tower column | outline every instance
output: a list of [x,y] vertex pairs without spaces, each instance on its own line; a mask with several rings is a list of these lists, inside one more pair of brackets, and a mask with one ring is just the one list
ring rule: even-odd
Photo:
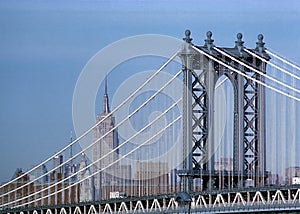
[[183,151],[182,155],[183,157],[182,170],[179,175],[181,178],[180,183],[180,187],[181,191],[186,192],[190,192],[192,189],[192,185],[193,177],[191,173],[193,168],[192,161],[192,102],[192,97],[191,93],[192,89],[192,76],[191,72],[192,70],[193,56],[193,52],[190,47],[192,39],[190,37],[190,31],[187,30],[185,33],[186,35],[185,41],[187,41],[183,45],[180,55],[182,61],[183,81],[183,120],[182,124],[183,126],[183,138],[182,147]]

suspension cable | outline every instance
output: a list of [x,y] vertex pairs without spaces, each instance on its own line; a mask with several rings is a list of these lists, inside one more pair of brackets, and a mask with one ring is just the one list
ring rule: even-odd
[[255,82],[272,90],[278,93],[283,95],[300,102],[300,98],[298,98],[282,91],[274,87],[270,86],[269,85],[254,78],[249,76],[227,64],[205,52],[193,46],[191,46],[193,49],[202,54],[206,56],[216,62],[217,62],[222,65],[239,74]]
[[[107,115],[93,126],[85,132],[79,137],[65,147],[59,151],[55,153],[55,154],[36,166],[26,172],[25,174],[28,174],[37,169],[52,159],[60,154],[68,148],[80,140],[93,130],[96,127],[108,118],[126,103],[134,96],[146,85],[160,72],[177,56],[178,52],[175,53],[175,54],[170,57],[170,59],[165,62],[153,75],[149,78],[128,97],[120,104]],[[20,175],[14,179],[0,186],[0,189],[22,178],[25,175]],[[73,159],[82,153],[80,152],[74,156],[67,160],[65,163]],[[53,171],[61,166],[65,164],[63,162],[62,164],[58,166],[54,169],[52,171]],[[7,193],[0,196],[0,197],[6,195],[7,195]],[[35,178],[35,182],[37,180],[40,178],[36,179]],[[30,182],[30,183],[34,182],[34,181]],[[29,183],[25,184],[28,185]],[[48,175],[51,171],[48,174],[47,172]]]
[[[176,77],[181,73],[181,70],[173,76],[169,81],[158,90],[149,98],[134,111],[113,128],[103,135],[93,143],[75,155],[74,157],[78,156],[80,154],[90,148],[95,144],[105,137],[110,133],[116,129],[121,125],[127,120],[130,118],[136,113],[143,107],[148,103],[164,89],[172,82],[173,82]],[[62,164],[54,168],[45,174],[37,178],[30,182],[31,183],[42,178],[53,171],[64,165],[65,164]],[[16,191],[30,184],[28,183],[24,185],[19,187],[18,187],[15,189],[2,195],[3,196]],[[62,180],[58,182],[61,183],[66,180],[74,176],[74,173],[66,178],[65,178]],[[48,189],[52,187],[52,186],[45,188]],[[31,194],[30,196],[26,196],[25,198],[32,196]],[[68,160],[64,162],[67,162],[71,159]],[[33,195],[37,194],[38,193],[34,193]],[[56,185],[58,184],[57,182]],[[46,189],[42,190],[43,191]]]
[[243,50],[248,53],[251,54],[251,55],[256,57],[264,62],[277,69],[283,72],[284,73],[289,75],[299,80],[300,80],[300,77],[280,67],[269,61],[268,61],[262,57],[250,51],[245,48]]
[[[42,197],[29,202],[24,203],[20,205],[15,206],[14,208],[15,208],[27,205],[31,203],[34,203],[43,199],[59,193],[76,185],[82,182],[99,173],[105,170],[113,165],[126,157],[135,151],[155,138],[180,119],[182,117],[181,115],[179,116],[165,127],[158,132],[150,138],[132,150],[115,161],[111,163],[105,167],[99,170],[84,178],[80,181],[78,181],[68,186],[66,187],[68,188],[61,189],[57,191]],[[94,163],[100,161],[102,158],[97,159]],[[28,197],[30,197],[29,195]]]
[[226,51],[223,51],[216,47],[213,48],[222,54],[230,58],[230,59],[235,61],[251,70],[271,80],[281,85],[290,89],[299,93],[300,93],[300,90],[289,85],[281,81],[277,80],[277,79],[262,72],[248,65],[242,61],[233,57],[225,52]]
[[224,76],[226,77],[218,83],[215,87],[215,89],[216,89],[222,85],[227,79],[228,81],[228,77]]
[[[72,142],[71,142],[66,146],[36,166],[24,173],[27,174],[28,174],[37,169],[49,161],[63,152],[71,146],[79,141],[88,134],[96,127],[110,116],[127,102],[135,95],[146,85],[159,73],[177,56],[179,52],[178,51],[170,57],[152,76],[148,79],[128,97],[111,112],[93,126]],[[25,175],[21,175],[4,184],[0,186],[0,189],[22,178]]]
[[289,61],[270,51],[268,50],[266,50],[267,53],[278,59],[294,68],[295,68],[300,71],[300,67],[296,65],[296,64]]
[[[182,71],[180,70],[166,83],[149,98],[134,111],[130,114],[124,119],[102,136],[94,142],[76,154],[72,157],[67,160],[63,163],[55,167],[46,173],[38,177],[27,183],[22,186],[22,185],[13,190],[12,190],[1,195],[0,197],[4,197],[4,196],[23,188],[34,182],[40,179],[54,171],[70,161],[80,155],[85,151],[93,146],[98,142],[104,138],[109,134],[115,130],[126,121],[130,118],[143,107],[148,103],[157,95],[163,90],[171,83],[177,78]],[[75,175],[70,175],[68,178],[69,178]]]

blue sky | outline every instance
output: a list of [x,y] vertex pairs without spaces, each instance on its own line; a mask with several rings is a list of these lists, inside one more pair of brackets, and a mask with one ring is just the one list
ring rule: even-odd
[[0,0],[0,120],[1,124],[0,135],[0,183],[10,178],[17,167],[27,169],[32,165],[40,162],[63,146],[69,141],[70,131],[73,127],[72,120],[72,96],[77,79],[82,69],[87,62],[97,51],[113,42],[126,37],[141,34],[163,34],[182,39],[185,29],[190,28],[195,44],[202,44],[207,30],[211,30],[217,46],[233,46],[238,32],[242,32],[244,36],[245,46],[254,48],[258,33],[264,33],[266,46],[300,65],[300,24],[300,1],[264,1],[260,0],[248,1],[190,1],[149,1],[136,0],[130,1],[109,1],[86,0],[78,1],[10,1]]

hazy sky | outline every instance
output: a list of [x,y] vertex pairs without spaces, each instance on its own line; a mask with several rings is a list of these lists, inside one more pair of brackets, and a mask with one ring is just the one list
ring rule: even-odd
[[32,165],[40,162],[65,145],[69,142],[70,131],[73,127],[72,120],[72,98],[75,85],[82,68],[93,55],[102,48],[111,43],[125,37],[141,34],[163,34],[182,39],[185,29],[190,28],[195,44],[203,44],[206,32],[211,29],[216,46],[233,46],[238,32],[242,32],[244,36],[245,46],[254,48],[258,33],[264,33],[266,46],[300,65],[300,1],[284,1],[280,0],[266,1],[261,0],[245,1],[149,1],[116,1],[112,0],[106,1],[89,0],[75,1],[52,1],[0,0],[0,120],[1,124],[0,133],[0,182],[9,179],[13,174],[16,168],[20,167],[26,170]]

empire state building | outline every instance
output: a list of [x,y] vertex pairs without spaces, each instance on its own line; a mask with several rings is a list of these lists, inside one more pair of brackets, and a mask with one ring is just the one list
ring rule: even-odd
[[113,130],[115,123],[115,118],[111,115],[109,115],[110,111],[109,107],[109,103],[107,91],[107,79],[105,82],[105,90],[103,98],[103,109],[101,113],[96,118],[97,122],[102,121],[94,130],[94,142],[98,141],[94,146],[92,152],[92,161],[94,162],[99,159],[101,160],[94,164],[94,172],[101,171],[94,176],[94,194],[95,200],[100,200],[102,197],[102,188],[105,186],[109,186],[112,181],[111,176],[106,172],[111,171],[109,164],[113,163],[117,158],[117,151],[112,152],[112,150],[116,148],[118,144],[117,130]]

